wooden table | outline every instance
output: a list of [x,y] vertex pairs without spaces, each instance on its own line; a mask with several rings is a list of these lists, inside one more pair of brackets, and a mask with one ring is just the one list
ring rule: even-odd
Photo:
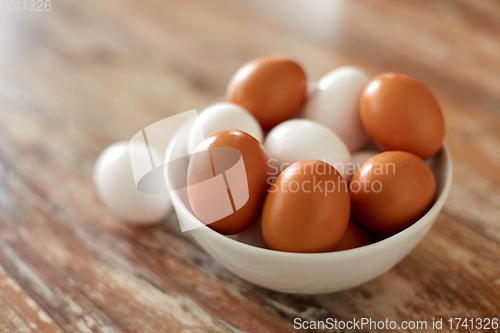
[[[293,318],[309,320],[368,318],[400,321],[463,318],[494,318],[500,314],[500,54],[500,4],[499,0],[409,1],[366,0],[353,1],[245,0],[108,1],[92,0],[80,1],[56,0],[49,12],[4,11],[0,31],[0,328],[1,332],[293,332]],[[363,67],[371,74],[387,71],[400,71],[418,78],[434,91],[443,109],[447,126],[446,140],[454,161],[454,181],[447,203],[432,230],[412,253],[394,268],[377,279],[348,291],[312,297],[282,294],[260,288],[238,278],[213,260],[187,236],[180,232],[174,214],[160,226],[141,228],[127,227],[98,200],[91,177],[94,161],[104,148],[117,140],[126,140],[142,128],[169,115],[204,106],[222,94],[233,71],[251,58],[272,53],[283,53],[300,60],[313,80],[337,66],[351,64]]]

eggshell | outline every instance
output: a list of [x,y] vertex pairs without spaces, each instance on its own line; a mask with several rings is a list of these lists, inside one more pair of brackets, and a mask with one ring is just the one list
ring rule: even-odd
[[337,170],[327,163],[317,160],[305,160],[293,164],[281,173],[269,190],[264,202],[261,219],[263,238],[270,249],[292,252],[324,252],[334,250],[340,242],[347,228],[350,212],[350,203],[347,185]]
[[271,130],[268,134],[264,142],[264,146],[269,157],[269,161],[271,165],[273,174],[276,176],[287,167],[292,164],[299,161],[309,159],[315,159],[322,160],[330,164],[337,169],[346,180],[348,179],[347,167],[351,161],[351,157],[349,151],[340,138],[328,128],[314,121],[302,119],[294,119],[283,122]]
[[[128,222],[138,224],[146,224],[159,221],[171,211],[172,205],[168,194],[149,194],[140,192],[136,186],[133,176],[130,158],[130,149],[143,150],[144,147],[138,144],[129,145],[129,141],[120,141],[108,147],[101,153],[96,162],[94,169],[94,183],[100,198],[115,214]],[[156,157],[160,156],[157,151],[151,148],[151,153]]]
[[362,122],[370,138],[383,150],[398,150],[410,152],[424,159],[431,157],[440,149],[444,137],[445,127],[442,112],[433,94],[420,82],[406,75],[395,73],[387,73],[375,77],[365,89],[360,102],[360,113]]
[[359,168],[351,179],[350,192],[352,212],[358,221],[369,229],[378,233],[394,234],[408,227],[422,217],[433,204],[436,188],[436,184],[433,173],[426,163],[419,157],[408,152],[392,151],[379,154],[369,159]]
[[[213,177],[217,176],[223,173],[227,180],[227,173],[224,168],[218,170],[213,161],[214,148],[221,147],[237,148],[241,153],[246,174],[246,182],[248,186],[248,200],[236,211],[234,206],[231,214],[207,225],[221,234],[230,235],[235,234],[243,231],[252,225],[259,217],[262,204],[267,190],[269,186],[267,180],[270,175],[270,168],[268,165],[268,157],[262,145],[254,138],[248,134],[238,130],[231,129],[219,131],[213,134],[205,140],[197,147],[196,152],[209,151],[212,165],[208,165],[209,170],[206,170],[202,154],[194,154],[188,166],[187,182],[188,186],[187,190],[188,198],[195,216],[203,222],[207,223],[206,215],[204,215],[204,203],[196,199],[215,195],[210,191],[199,193],[200,189],[189,185],[196,183],[198,179],[203,178],[206,172],[214,172]],[[236,193],[230,194],[235,188],[228,188],[232,201],[231,205],[234,205],[235,197]]]
[[248,133],[260,142],[263,142],[263,132],[259,123],[253,115],[238,105],[231,103],[224,102],[222,103],[217,103],[210,106],[201,112],[191,130],[188,140],[188,152],[193,153],[199,144],[198,139],[199,137],[196,132],[200,127],[205,137],[207,137],[218,131],[226,129],[236,129]]
[[374,233],[362,225],[351,215],[347,229],[339,244],[334,251],[341,251],[360,247],[375,243],[376,237]]
[[262,126],[264,130],[268,130],[281,122],[291,118],[298,110],[302,105],[304,101],[307,87],[307,79],[304,71],[297,63],[287,58],[279,56],[269,56],[256,59],[248,63],[238,70],[232,78],[228,86],[227,93],[227,101],[234,103],[243,107],[255,116]]
[[305,104],[303,114],[304,118],[316,121],[325,125],[338,135],[343,141],[351,152],[355,151],[363,147],[368,138],[361,122],[359,111],[359,101],[364,89],[370,81],[369,77],[359,68],[351,66],[346,66],[335,69],[323,76],[318,82],[315,89]]

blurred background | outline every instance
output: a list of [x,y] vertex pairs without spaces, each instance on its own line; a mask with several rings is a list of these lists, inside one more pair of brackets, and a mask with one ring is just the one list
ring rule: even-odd
[[[405,0],[326,0],[310,1],[288,0],[185,0],[159,1],[39,0],[32,11],[31,3],[2,0],[0,24],[0,329],[5,332],[183,332],[292,332],[294,317],[313,319],[365,317],[396,320],[427,319],[434,317],[493,317],[500,310],[500,172],[500,2],[496,0]],[[98,200],[91,179],[94,160],[107,145],[130,137],[143,128],[170,115],[202,107],[224,94],[230,76],[245,62],[261,55],[282,53],[298,60],[312,81],[341,65],[357,65],[373,75],[390,70],[405,73],[419,79],[433,91],[445,114],[446,140],[454,162],[454,183],[444,210],[427,237],[402,263],[378,279],[343,293],[313,297],[287,295],[266,291],[241,280],[217,264],[177,228],[174,214],[161,226],[145,228],[127,227]]]

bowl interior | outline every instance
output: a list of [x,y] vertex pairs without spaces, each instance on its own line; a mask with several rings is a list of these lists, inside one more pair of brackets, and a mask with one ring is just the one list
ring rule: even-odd
[[[276,251],[268,249],[262,237],[260,226],[260,219],[251,227],[245,231],[236,235],[224,236],[206,226],[196,218],[191,210],[187,196],[187,192],[184,187],[187,174],[187,168],[189,161],[189,157],[177,159],[174,168],[171,163],[165,168],[167,183],[170,188],[181,189],[171,192],[172,200],[178,213],[180,211],[184,218],[179,220],[183,229],[192,229],[197,233],[202,233],[215,241],[224,242],[232,242],[231,246],[238,247],[246,251],[266,251],[265,255],[316,256],[339,256],[356,251],[370,251],[374,248],[382,246],[405,234],[409,234],[425,227],[430,228],[429,221],[429,216],[437,216],[445,201],[451,184],[452,172],[451,161],[447,147],[443,145],[438,154],[426,161],[433,172],[436,180],[436,189],[435,202],[429,211],[421,218],[411,226],[392,236],[378,242],[359,248],[338,252],[316,253],[293,253]],[[187,152],[186,146],[190,123],[185,123],[171,140],[165,156],[166,161],[171,161],[170,156],[185,156]],[[190,225],[186,225],[186,217],[188,221]]]

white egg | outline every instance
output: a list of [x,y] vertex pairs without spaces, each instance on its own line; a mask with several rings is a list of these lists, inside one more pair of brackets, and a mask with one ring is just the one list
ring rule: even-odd
[[188,152],[193,153],[198,145],[201,143],[199,137],[195,131],[199,131],[200,125],[205,138],[218,131],[228,129],[235,129],[243,131],[252,136],[260,142],[263,140],[263,130],[255,117],[243,108],[233,103],[221,102],[223,103],[217,103],[210,106],[201,112],[192,128],[188,138]]
[[334,70],[323,76],[318,82],[315,89],[306,103],[304,107],[302,117],[308,119],[313,120],[323,124],[328,127],[338,135],[344,142],[351,152],[355,151],[363,147],[366,142],[368,137],[362,125],[359,112],[359,100],[364,89],[370,81],[369,77],[359,68],[351,66],[345,66]]
[[383,151],[375,150],[362,150],[364,151],[359,151],[353,154],[352,155],[352,168],[349,169],[349,173],[351,177],[361,165],[370,158],[382,152]]
[[[137,188],[133,176],[129,149],[144,149],[143,146],[137,143],[130,146],[128,141],[120,141],[108,147],[101,153],[96,162],[94,169],[94,182],[101,200],[117,215],[121,218],[129,222],[137,224],[148,224],[159,221],[168,214],[172,207],[172,203],[168,194],[149,194],[140,192]],[[152,148],[151,153],[157,157],[159,153]]]
[[342,141],[338,136],[325,126],[313,121],[302,119],[293,119],[281,123],[272,129],[268,134],[264,143],[264,147],[268,155],[270,164],[273,172],[276,176],[288,166],[296,162],[308,159],[316,159],[324,161],[330,164],[338,170],[347,181],[347,168],[351,160],[350,152]]

